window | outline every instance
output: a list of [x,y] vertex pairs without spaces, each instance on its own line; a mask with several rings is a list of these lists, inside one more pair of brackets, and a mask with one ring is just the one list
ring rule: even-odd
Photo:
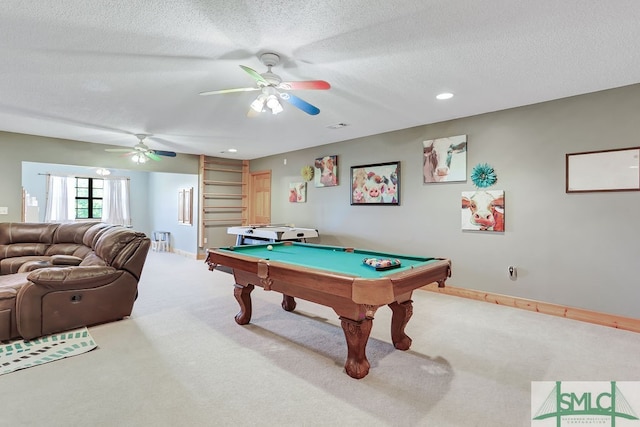
[[76,219],[100,219],[102,216],[103,200],[104,180],[100,178],[87,178],[75,177],[75,215]]

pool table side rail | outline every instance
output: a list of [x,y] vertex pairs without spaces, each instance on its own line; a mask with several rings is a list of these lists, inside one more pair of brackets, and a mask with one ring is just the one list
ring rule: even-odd
[[[222,265],[233,269],[237,281],[247,282],[249,277],[255,277],[253,285],[261,286],[266,290],[282,290],[277,288],[283,283],[321,293],[327,293],[350,300],[357,304],[382,305],[391,303],[410,293],[416,289],[434,282],[438,282],[440,286],[444,286],[444,282],[451,274],[451,262],[447,259],[438,259],[429,263],[378,278],[363,278],[343,273],[338,274],[325,270],[289,264],[272,260],[258,259],[253,256],[246,256],[239,252],[221,251],[210,249],[206,262],[210,265]],[[251,274],[236,274],[236,269]],[[237,283],[244,286],[250,283]],[[276,288],[272,288],[275,282]]]

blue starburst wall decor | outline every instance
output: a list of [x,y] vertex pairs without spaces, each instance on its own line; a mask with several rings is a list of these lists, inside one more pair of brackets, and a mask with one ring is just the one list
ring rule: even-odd
[[474,167],[471,174],[471,178],[475,186],[479,188],[486,188],[496,183],[497,180],[497,176],[494,169],[489,164],[485,163],[480,163]]

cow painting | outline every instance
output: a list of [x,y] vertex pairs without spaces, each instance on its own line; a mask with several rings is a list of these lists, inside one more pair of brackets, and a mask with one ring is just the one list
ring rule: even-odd
[[289,202],[294,203],[301,203],[306,202],[306,182],[297,182],[293,183],[290,183],[289,188],[289,195],[288,193]]
[[466,181],[466,160],[467,140],[466,135],[461,135],[450,137],[423,141],[423,173],[424,183],[443,182],[462,181]]
[[314,181],[316,187],[325,187],[338,185],[337,175],[338,171],[337,160],[337,156],[327,156],[315,159],[314,168],[315,166]]
[[489,231],[504,232],[504,217],[505,207],[503,190],[462,192],[462,230],[469,230]]
[[377,204],[400,205],[400,162],[392,162],[388,163],[359,166],[351,167],[351,204]]

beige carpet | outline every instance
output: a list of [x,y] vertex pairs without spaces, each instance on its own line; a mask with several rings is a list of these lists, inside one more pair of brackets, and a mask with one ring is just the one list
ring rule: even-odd
[[384,307],[378,310],[367,349],[371,370],[367,377],[357,381],[344,374],[346,346],[337,316],[328,308],[301,301],[293,314],[280,309],[280,295],[257,288],[253,293],[253,323],[241,327],[233,321],[239,307],[233,296],[233,278],[227,273],[207,270],[205,263],[169,253],[151,252],[143,274],[139,297],[131,319],[89,328],[101,349],[79,357],[16,372],[0,378],[1,426],[437,426],[531,426],[531,381],[580,380],[639,380],[640,334],[424,291],[414,292],[414,314],[405,331],[413,338],[412,348],[406,352],[394,350],[389,337],[390,310]]

